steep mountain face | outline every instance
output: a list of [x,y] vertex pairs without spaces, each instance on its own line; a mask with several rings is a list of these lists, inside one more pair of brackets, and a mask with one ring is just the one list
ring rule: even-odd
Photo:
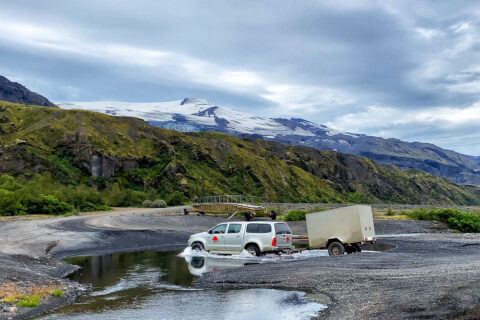
[[479,204],[479,199],[474,188],[458,186],[445,179],[420,171],[403,171],[396,167],[379,165],[366,158],[307,147],[291,146],[271,141],[240,138],[214,132],[186,133],[154,127],[140,119],[128,117],[116,117],[94,112],[19,105],[0,101],[0,173],[27,177],[33,173],[50,174],[61,183],[78,185],[87,183],[96,185],[100,188],[111,180],[131,189],[146,191],[154,189],[161,194],[181,193],[187,198],[213,194],[245,194],[269,197],[269,201],[290,202],[374,202],[428,204]]
[[9,102],[26,104],[44,106],[48,106],[55,107],[55,105],[46,98],[36,93],[31,91],[20,84],[15,82],[10,81],[6,78],[0,75],[0,100]]
[[188,98],[179,101],[152,103],[96,102],[81,102],[59,103],[62,108],[92,110],[113,115],[132,116],[142,118],[155,126],[173,129],[184,132],[216,131],[238,136],[266,139],[292,145],[305,146],[351,154],[365,156],[379,163],[388,164],[393,164],[403,169],[416,168],[447,178],[456,183],[480,185],[480,157],[469,156],[441,148],[432,144],[414,142],[410,143],[395,139],[387,139],[359,134],[354,134],[335,130],[306,120],[294,118],[290,119],[275,119],[258,117],[228,108],[210,105],[206,100]]

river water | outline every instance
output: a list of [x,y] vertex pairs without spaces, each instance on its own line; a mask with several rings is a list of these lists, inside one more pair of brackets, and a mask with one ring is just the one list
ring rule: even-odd
[[256,289],[223,291],[213,290],[199,290],[192,285],[192,281],[204,272],[221,270],[253,263],[268,263],[269,259],[261,260],[247,256],[227,257],[210,255],[200,256],[185,251],[181,257],[178,251],[166,252],[149,251],[132,253],[118,253],[99,256],[90,256],[67,258],[67,262],[81,266],[80,270],[70,276],[81,284],[92,286],[90,292],[77,300],[74,304],[58,310],[54,313],[41,318],[45,320],[58,319],[140,319],[144,320],[155,319],[259,319],[309,319],[326,307],[310,299],[306,293],[298,291],[287,291],[268,289]]

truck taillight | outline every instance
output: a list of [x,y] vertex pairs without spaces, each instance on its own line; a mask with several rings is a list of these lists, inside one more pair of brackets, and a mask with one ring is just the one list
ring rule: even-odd
[[272,241],[272,247],[275,247],[277,243],[277,239],[275,236]]

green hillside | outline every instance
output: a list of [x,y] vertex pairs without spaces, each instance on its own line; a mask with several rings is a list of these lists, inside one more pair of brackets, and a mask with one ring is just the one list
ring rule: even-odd
[[[162,198],[174,205],[199,196],[214,194],[239,194],[265,196],[272,202],[372,202],[424,204],[478,204],[479,200],[473,190],[453,184],[447,180],[421,171],[405,172],[396,167],[379,165],[366,158],[310,148],[290,146],[268,141],[238,138],[218,133],[203,133],[189,134],[153,127],[138,118],[115,117],[93,112],[23,105],[0,101],[0,173],[4,174],[0,182],[0,192],[8,192],[13,200],[24,197],[28,185],[38,201],[47,195],[53,195],[60,201],[72,204],[82,210],[89,207],[81,204],[90,203],[95,210],[95,205],[137,205],[146,199]],[[27,199],[19,204],[28,207]]]

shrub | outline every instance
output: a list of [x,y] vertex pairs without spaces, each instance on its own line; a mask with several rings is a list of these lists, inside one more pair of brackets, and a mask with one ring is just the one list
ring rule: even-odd
[[21,185],[17,182],[15,178],[7,174],[4,174],[0,175],[0,189],[4,189],[9,191],[13,191],[17,190],[21,188]]
[[147,199],[148,200],[146,200],[142,203],[142,207],[149,208],[153,208],[153,203],[152,201]]
[[293,210],[289,212],[288,212],[284,219],[286,221],[305,221],[307,212],[303,210]]
[[54,196],[50,195],[44,195],[37,199],[29,199],[26,204],[27,209],[27,213],[32,214],[48,214],[59,215],[74,211],[75,207],[70,204],[60,201]]
[[186,198],[183,193],[179,191],[176,191],[166,196],[166,203],[170,206],[181,205],[186,202]]
[[104,197],[95,187],[83,185],[79,185],[77,186],[69,186],[65,188],[60,189],[57,193],[59,199],[68,203],[72,204],[77,210],[82,211],[89,211],[110,210],[111,208],[106,205]]
[[21,203],[15,193],[4,189],[0,189],[0,216],[10,216],[17,215],[25,213],[26,208]]
[[431,220],[443,222],[447,224],[449,228],[462,232],[480,232],[480,217],[478,214],[466,212],[454,209],[416,209],[407,213],[410,218],[418,220]]
[[30,296],[24,296],[19,300],[18,305],[18,306],[23,307],[36,307],[40,304],[41,300],[41,296],[37,295],[32,295]]
[[122,188],[119,183],[114,183],[107,191],[106,195],[107,201],[106,199],[106,204],[113,207],[122,207],[135,206],[139,206],[146,200],[147,196],[145,192]]
[[156,199],[158,200],[153,201],[153,207],[156,208],[165,208],[167,205],[165,201],[160,199]]
[[289,212],[284,216],[284,220],[287,221],[306,221],[306,214],[328,210],[331,209],[328,207],[314,207],[314,208],[307,210],[293,210]]
[[365,204],[374,203],[375,201],[366,195],[358,191],[356,191],[348,194],[347,198],[347,202],[352,203],[360,203]]

